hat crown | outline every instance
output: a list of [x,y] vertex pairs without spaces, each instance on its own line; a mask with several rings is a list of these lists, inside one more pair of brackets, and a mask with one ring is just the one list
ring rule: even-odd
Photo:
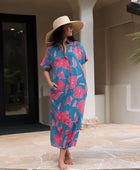
[[62,16],[58,18],[53,22],[53,29],[55,29],[63,25],[67,24],[71,22],[68,16]]

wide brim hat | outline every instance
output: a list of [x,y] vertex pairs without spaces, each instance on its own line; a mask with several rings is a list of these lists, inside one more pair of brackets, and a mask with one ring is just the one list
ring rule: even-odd
[[70,21],[69,17],[67,16],[62,16],[54,20],[53,25],[53,29],[49,31],[46,35],[45,40],[46,43],[48,44],[53,42],[52,37],[52,36],[56,29],[60,27],[61,26],[68,24],[70,24],[71,22],[73,30],[73,34],[75,34],[79,32],[83,27],[84,26],[83,22],[79,21]]

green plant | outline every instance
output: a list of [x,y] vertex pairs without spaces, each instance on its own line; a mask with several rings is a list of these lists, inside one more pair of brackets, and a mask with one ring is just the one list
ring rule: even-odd
[[[133,54],[129,57],[130,60],[134,60],[137,64],[138,63],[140,62],[140,48],[137,48]],[[140,42],[140,32],[137,32],[131,35],[135,37],[131,40],[138,40],[139,44]]]

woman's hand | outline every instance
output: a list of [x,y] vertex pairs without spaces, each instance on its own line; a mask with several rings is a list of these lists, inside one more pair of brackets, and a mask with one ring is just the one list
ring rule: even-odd
[[55,83],[51,81],[50,74],[50,72],[45,70],[44,71],[44,75],[47,82],[50,88],[53,86],[53,85],[57,87],[57,83],[56,85]]
[[56,88],[57,86],[58,85],[53,82],[51,80],[48,84],[50,88],[54,85]]

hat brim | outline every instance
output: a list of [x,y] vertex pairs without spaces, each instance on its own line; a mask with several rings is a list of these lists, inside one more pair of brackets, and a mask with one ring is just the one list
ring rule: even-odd
[[70,24],[71,22],[73,30],[73,34],[75,34],[79,32],[80,32],[80,31],[83,27],[84,26],[83,22],[79,21],[71,21],[65,24],[60,25],[60,26],[55,29],[53,29],[46,34],[45,43],[49,44],[52,43],[52,36],[56,29],[60,27],[61,26],[68,24]]

